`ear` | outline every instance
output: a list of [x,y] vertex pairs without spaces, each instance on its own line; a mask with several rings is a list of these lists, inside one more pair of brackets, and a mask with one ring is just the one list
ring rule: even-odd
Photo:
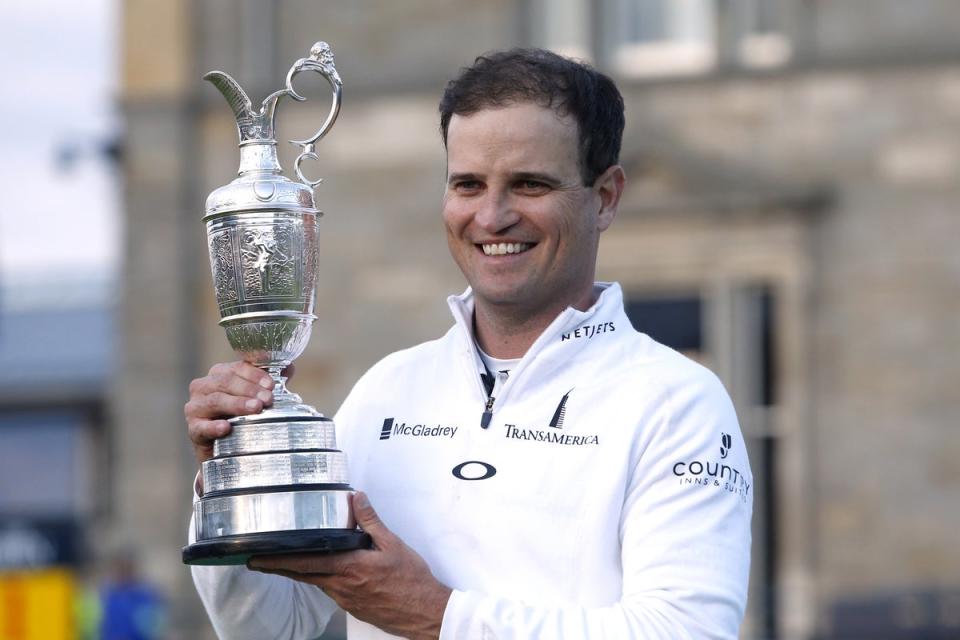
[[622,194],[625,187],[626,178],[623,169],[620,165],[613,165],[597,178],[593,187],[599,197],[601,207],[597,216],[597,227],[600,232],[605,231],[612,223],[615,217]]

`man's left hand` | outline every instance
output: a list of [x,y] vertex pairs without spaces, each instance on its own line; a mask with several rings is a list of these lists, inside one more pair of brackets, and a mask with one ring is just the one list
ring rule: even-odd
[[358,525],[373,539],[373,549],[333,554],[299,554],[260,556],[251,559],[248,565],[250,569],[283,576],[319,587],[341,607],[358,619],[372,624],[389,633],[409,638],[438,638],[444,611],[452,590],[435,579],[425,561],[384,525],[363,493],[358,491],[351,500]]

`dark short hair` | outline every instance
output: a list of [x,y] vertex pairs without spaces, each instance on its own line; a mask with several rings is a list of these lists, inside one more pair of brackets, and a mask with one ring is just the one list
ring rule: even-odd
[[449,123],[454,114],[469,115],[487,108],[494,108],[529,102],[553,109],[556,113],[573,117],[578,127],[580,172],[586,184],[591,186],[605,170],[618,163],[624,124],[624,105],[622,97],[612,79],[584,63],[566,58],[546,50],[517,48],[511,50],[489,53],[476,58],[473,65],[462,69],[457,77],[447,84],[439,105],[441,134],[446,148]]

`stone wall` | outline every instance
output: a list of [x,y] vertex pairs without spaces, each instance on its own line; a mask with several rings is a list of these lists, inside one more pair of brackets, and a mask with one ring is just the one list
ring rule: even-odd
[[[772,282],[779,297],[781,402],[771,415],[781,454],[777,473],[780,624],[785,637],[807,637],[826,626],[825,613],[837,598],[916,588],[956,587],[960,582],[960,556],[954,548],[960,513],[950,507],[960,494],[960,434],[956,427],[960,296],[960,215],[960,66],[940,53],[954,45],[944,34],[960,15],[956,4],[846,1],[794,7],[806,54],[798,66],[754,75],[740,72],[652,83],[622,81],[629,121],[623,156],[631,183],[619,218],[603,240],[600,276],[622,280],[628,292],[692,290],[717,303],[739,282]],[[463,290],[463,280],[447,252],[439,214],[445,160],[437,129],[436,100],[448,76],[482,50],[532,42],[529,2],[356,2],[318,10],[313,3],[285,0],[265,9],[258,3],[125,3],[125,66],[127,261],[124,294],[122,370],[114,398],[118,536],[134,537],[144,547],[151,570],[181,597],[176,613],[191,639],[207,628],[178,557],[189,509],[189,487],[195,468],[187,447],[181,412],[187,380],[231,355],[217,320],[203,238],[202,212],[206,193],[234,177],[238,159],[234,124],[222,97],[198,78],[213,67],[232,73],[257,100],[278,87],[286,68],[319,38],[332,42],[345,87],[342,117],[319,147],[321,230],[317,322],[291,387],[331,415],[361,372],[387,352],[436,336],[450,326],[444,296]],[[316,129],[327,108],[326,86],[305,81],[309,102],[278,108],[281,140]],[[734,326],[715,308],[712,338],[716,364],[736,395]],[[270,44],[269,61],[261,64],[242,48],[252,38]],[[251,20],[269,18],[272,36],[259,35]],[[284,149],[280,160],[289,171],[293,155]]]

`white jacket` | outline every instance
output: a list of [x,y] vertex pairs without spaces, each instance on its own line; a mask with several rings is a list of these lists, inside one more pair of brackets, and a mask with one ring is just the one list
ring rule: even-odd
[[[602,293],[593,308],[583,312],[568,308],[546,329],[506,379],[497,381],[488,428],[480,427],[488,397],[478,374],[484,370],[472,338],[472,293],[448,299],[457,324],[443,337],[385,357],[359,380],[336,416],[339,444],[349,457],[352,486],[365,491],[384,523],[424,558],[436,577],[454,590],[445,610],[442,639],[687,638],[736,638],[746,603],[753,485],[744,442],[729,398],[714,374],[632,328],[624,312],[619,285],[597,284]],[[193,567],[196,586],[222,638],[314,638],[336,606],[314,587],[238,568]],[[393,637],[350,617],[348,627],[351,640]]]

